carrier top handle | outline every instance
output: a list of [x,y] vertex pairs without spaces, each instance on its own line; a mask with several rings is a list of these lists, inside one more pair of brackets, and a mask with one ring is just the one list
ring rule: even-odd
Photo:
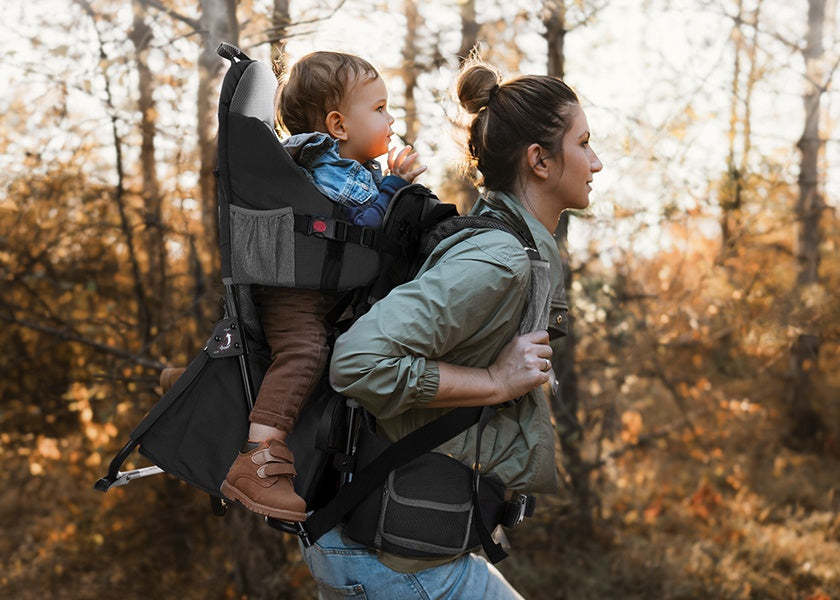
[[245,60],[251,60],[241,49],[231,44],[225,42],[221,42],[215,51],[219,56],[228,60],[233,63],[234,62]]

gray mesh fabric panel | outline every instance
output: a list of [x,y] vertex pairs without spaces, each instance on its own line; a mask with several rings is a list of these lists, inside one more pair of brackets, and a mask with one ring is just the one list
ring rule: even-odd
[[295,263],[294,224],[294,216],[290,207],[259,211],[231,205],[232,275],[235,283],[260,284],[287,287],[295,287],[294,268]]

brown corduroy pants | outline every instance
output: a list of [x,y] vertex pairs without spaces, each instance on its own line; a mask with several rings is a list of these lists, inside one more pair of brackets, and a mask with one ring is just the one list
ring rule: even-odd
[[326,316],[339,300],[341,294],[312,290],[258,286],[254,286],[253,292],[254,302],[260,316],[271,354],[271,362],[258,392],[250,418],[251,422],[274,427],[287,433],[292,431],[302,406],[314,389],[326,365],[328,354]]

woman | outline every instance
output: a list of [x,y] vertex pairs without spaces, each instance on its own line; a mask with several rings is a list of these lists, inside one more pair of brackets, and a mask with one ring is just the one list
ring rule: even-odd
[[[527,229],[542,259],[550,264],[550,302],[530,324],[521,322],[531,287],[531,264],[518,239],[506,232],[483,229],[464,229],[441,242],[426,262],[415,280],[402,285],[378,303],[337,341],[331,366],[331,381],[337,390],[359,401],[377,420],[377,429],[393,441],[455,407],[496,405],[525,395],[518,404],[499,410],[482,432],[479,462],[482,474],[494,473],[510,492],[549,492],[557,489],[554,438],[547,405],[539,387],[549,380],[551,350],[548,331],[549,309],[564,303],[561,260],[552,235],[563,210],[586,208],[593,175],[603,167],[589,145],[589,128],[576,94],[559,79],[546,76],[521,76],[502,83],[495,71],[481,63],[467,65],[459,76],[457,90],[461,105],[473,116],[469,131],[469,154],[483,179],[484,194],[472,212],[493,214],[520,230]],[[339,526],[303,552],[324,598],[521,598],[493,566],[472,552],[444,559],[412,559],[372,551],[348,539]],[[476,431],[476,426],[436,449],[469,465],[475,461]]]

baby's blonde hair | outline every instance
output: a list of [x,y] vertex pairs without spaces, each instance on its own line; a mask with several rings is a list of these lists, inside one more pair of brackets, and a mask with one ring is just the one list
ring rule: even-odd
[[326,51],[315,51],[301,58],[291,69],[279,92],[279,122],[292,135],[316,131],[325,132],[325,121],[327,114],[334,110],[338,110],[342,100],[358,80],[372,81],[379,77],[377,70],[367,61],[357,56],[343,53]]

